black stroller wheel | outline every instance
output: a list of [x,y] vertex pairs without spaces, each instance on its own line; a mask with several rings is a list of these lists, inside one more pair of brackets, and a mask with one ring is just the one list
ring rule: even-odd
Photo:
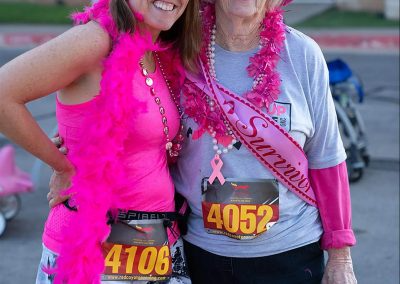
[[362,177],[364,172],[363,168],[359,168],[357,169],[352,169],[350,173],[349,174],[349,181],[351,182],[355,182],[359,181]]
[[0,211],[4,216],[7,221],[8,221],[14,218],[18,213],[21,207],[21,200],[18,194],[15,194],[11,195],[0,197]]
[[6,219],[3,214],[3,213],[0,212],[0,236],[4,233],[6,226]]

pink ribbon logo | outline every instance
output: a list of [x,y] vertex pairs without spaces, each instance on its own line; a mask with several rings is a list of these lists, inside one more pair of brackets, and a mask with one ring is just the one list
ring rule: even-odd
[[211,161],[211,166],[213,170],[213,171],[210,177],[209,178],[209,183],[212,184],[216,178],[218,179],[221,185],[222,185],[225,183],[225,179],[223,175],[222,174],[221,169],[223,165],[223,162],[218,154],[216,154],[214,158]]

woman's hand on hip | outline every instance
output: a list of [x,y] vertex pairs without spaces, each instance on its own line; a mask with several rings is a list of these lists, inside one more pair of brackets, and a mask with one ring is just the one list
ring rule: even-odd
[[[47,198],[49,203],[49,207],[51,208],[67,200],[70,196],[63,194],[63,191],[71,186],[71,179],[74,173],[73,168],[72,170],[68,170],[61,172],[54,171],[50,179],[49,186],[50,190],[48,194],[47,193]],[[64,146],[64,142],[57,132],[57,134],[54,137],[50,138],[53,144],[58,148],[61,153],[65,155],[68,153],[68,149]]]
[[50,190],[48,194],[47,193],[47,198],[49,202],[49,207],[52,208],[70,198],[70,196],[63,193],[65,190],[71,187],[72,182],[72,178],[75,174],[75,169],[71,166],[72,167],[63,171],[54,171],[50,179],[49,186]]
[[350,247],[346,247],[341,249],[332,249],[328,250],[329,257],[326,266],[323,278],[321,284],[356,284],[357,282],[354,272],[353,267],[352,261],[350,253]]
[[66,155],[68,153],[68,149],[64,146],[64,142],[62,138],[58,135],[60,134],[56,134],[53,138],[51,138],[52,143],[57,147],[62,154]]

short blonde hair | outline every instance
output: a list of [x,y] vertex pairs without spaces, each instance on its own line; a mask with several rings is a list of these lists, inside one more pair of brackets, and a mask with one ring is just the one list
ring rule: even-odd
[[[266,0],[266,5],[267,11],[270,11],[282,5],[283,4],[285,0]],[[214,3],[215,3],[216,0],[202,0],[203,2]]]

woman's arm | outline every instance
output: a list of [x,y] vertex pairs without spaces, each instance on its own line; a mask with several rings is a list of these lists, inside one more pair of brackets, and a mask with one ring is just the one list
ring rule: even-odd
[[329,75],[325,60],[319,47],[315,42],[311,42],[307,60],[310,96],[309,108],[313,124],[313,133],[307,140],[304,147],[309,163],[309,179],[315,194],[323,228],[323,234],[321,240],[321,245],[323,249],[328,251],[328,260],[322,282],[324,284],[357,284],[353,269],[350,251],[350,247],[356,243],[351,223],[351,206],[350,191],[345,160],[346,155],[340,136],[334,103],[329,87]]
[[26,103],[45,96],[66,87],[88,73],[99,65],[110,49],[110,40],[106,32],[93,21],[85,25],[75,27],[49,42],[18,57],[0,68],[0,131],[12,140],[59,172],[71,171],[72,167],[64,155],[60,153],[47,136],[40,128],[25,106]]
[[350,246],[354,245],[356,241],[351,226],[351,210],[350,191],[347,173],[346,163],[344,162],[336,166],[324,169],[309,169],[309,177],[317,198],[324,231],[321,241],[321,245],[328,253],[328,261],[326,266],[322,284],[334,284],[338,283],[343,284],[357,283],[353,270]]

